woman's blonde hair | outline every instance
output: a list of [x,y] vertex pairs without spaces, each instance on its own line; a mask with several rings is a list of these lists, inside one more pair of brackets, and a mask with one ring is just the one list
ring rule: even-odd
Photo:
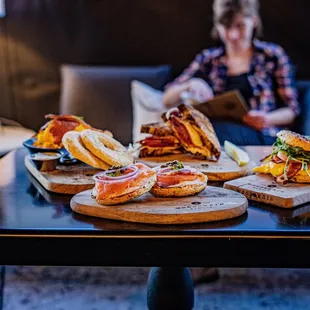
[[[257,24],[254,33],[254,37],[258,37],[262,35],[262,29],[263,31],[262,22],[259,13],[259,0],[214,0],[213,7],[213,19],[214,25],[221,24],[228,27],[232,24],[233,20],[238,13],[246,17],[256,16],[257,20]],[[219,39],[218,33],[216,27],[214,26],[211,34],[214,39]]]

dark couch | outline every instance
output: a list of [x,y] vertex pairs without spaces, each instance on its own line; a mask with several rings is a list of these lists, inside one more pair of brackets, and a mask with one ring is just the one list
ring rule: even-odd
[[296,119],[293,130],[310,136],[310,85],[309,81],[297,81],[297,87],[299,95],[299,101],[301,105],[301,113],[297,119]]
[[[45,122],[44,115],[50,113],[59,113],[61,84],[60,68],[62,64],[75,64],[101,66],[156,66],[169,63],[172,69],[170,79],[178,75],[200,50],[213,44],[209,35],[212,25],[212,0],[198,0],[194,2],[183,0],[159,0],[155,1],[135,0],[128,1],[120,0],[113,1],[93,0],[69,1],[57,0],[6,0],[7,17],[0,19],[0,91],[1,95],[0,116],[16,120],[25,126],[36,130]],[[284,6],[282,0],[261,0],[261,10],[265,31],[264,40],[277,42],[285,48],[295,64],[303,111],[296,125],[296,129],[303,133],[310,134],[310,125],[307,121],[310,115],[309,89],[310,71],[310,32],[300,31],[309,20],[310,2],[302,0],[286,1]],[[126,101],[120,101],[117,107],[119,114],[129,110]],[[128,142],[128,131],[123,137],[119,137],[123,142]],[[109,129],[116,130],[117,122]],[[128,113],[128,122],[131,117]]]

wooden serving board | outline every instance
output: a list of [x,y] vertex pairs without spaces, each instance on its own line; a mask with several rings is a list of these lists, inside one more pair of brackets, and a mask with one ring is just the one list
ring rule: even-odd
[[286,185],[281,185],[276,183],[271,176],[265,175],[255,175],[257,174],[224,183],[224,188],[234,190],[239,192],[246,196],[248,199],[273,205],[283,208],[290,208],[298,206],[306,203],[310,201],[310,184],[304,184],[290,183]]
[[129,203],[112,206],[106,206],[98,204],[95,199],[91,199],[91,190],[85,191],[78,194],[73,197],[70,204],[72,210],[78,213],[91,216],[124,221],[140,223],[165,224],[177,224],[198,223],[223,220],[237,217],[246,212],[248,204],[247,199],[242,195],[233,191],[214,187],[207,187],[203,192],[195,196],[191,196],[179,198],[159,198],[147,193]]
[[88,190],[93,188],[95,183],[93,179],[93,175],[101,171],[95,168],[89,166],[85,164],[65,165],[57,165],[56,170],[49,172],[40,172],[31,161],[27,155],[24,161],[25,165],[28,170],[32,175],[46,190],[57,193],[68,194],[76,194],[82,191]]
[[200,160],[196,158],[190,154],[184,154],[170,155],[158,157],[138,158],[137,161],[141,162],[151,167],[155,167],[169,161],[178,160],[184,164],[192,167],[200,171],[208,176],[209,181],[226,181],[234,179],[252,174],[252,170],[255,166],[255,162],[251,162],[245,166],[241,167],[234,161],[223,151],[218,162],[214,162],[205,160]]

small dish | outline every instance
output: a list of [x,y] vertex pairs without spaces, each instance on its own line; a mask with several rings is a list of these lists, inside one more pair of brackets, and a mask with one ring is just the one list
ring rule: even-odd
[[31,160],[39,171],[43,172],[47,172],[55,170],[56,167],[59,162],[62,155],[60,153],[56,152],[35,152],[37,153],[30,154],[28,155]]
[[71,156],[71,154],[64,148],[59,149],[49,148],[45,148],[37,147],[33,145],[36,140],[36,138],[34,137],[29,139],[28,139],[23,142],[23,146],[25,146],[28,150],[31,156],[31,154],[33,154],[43,152],[49,152],[58,153],[61,155],[60,159],[60,163],[63,164],[74,164],[78,162],[78,160],[77,160]]
[[36,140],[36,138],[34,137],[29,139],[28,139],[23,142],[23,144],[28,150],[30,154],[41,152],[57,152],[62,154],[63,152],[67,152],[66,149],[63,148],[59,149],[51,148],[47,148],[37,147],[33,145]]

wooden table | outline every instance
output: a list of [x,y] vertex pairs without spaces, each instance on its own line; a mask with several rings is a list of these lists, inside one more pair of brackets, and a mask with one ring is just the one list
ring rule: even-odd
[[[161,226],[120,222],[83,216],[71,212],[69,205],[71,196],[51,194],[43,189],[26,171],[23,161],[26,152],[23,148],[9,154],[0,160],[0,265],[11,265],[126,266],[158,266],[151,269],[148,291],[148,309],[192,309],[193,301],[193,289],[190,275],[187,266],[196,267],[265,267],[278,268],[291,267],[310,268],[310,239],[310,204],[288,210],[250,202],[248,212],[239,218],[226,221],[202,224],[171,226]],[[269,147],[245,147],[252,159],[258,161],[268,153]]]

